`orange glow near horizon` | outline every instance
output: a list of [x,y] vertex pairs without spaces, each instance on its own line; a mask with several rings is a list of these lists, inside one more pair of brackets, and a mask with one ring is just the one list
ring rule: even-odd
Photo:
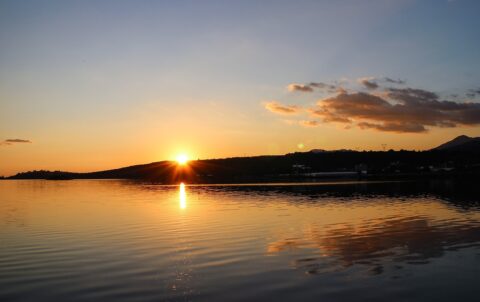
[[[175,137],[166,132],[165,136],[157,137],[156,133],[162,131],[155,129],[155,133],[151,133],[149,129],[135,128],[137,132],[142,133],[135,145],[123,137],[117,137],[115,132],[109,141],[102,135],[93,139],[81,135],[75,138],[59,135],[55,139],[46,135],[31,138],[34,143],[0,146],[0,176],[11,176],[17,173],[35,170],[57,170],[82,173],[107,170],[165,160],[183,170],[193,165],[193,160],[198,158],[207,159],[264,155],[281,155],[298,151],[305,152],[315,148],[329,150],[342,149],[365,150],[383,150],[383,145],[386,145],[385,149],[427,150],[463,134],[473,137],[479,136],[478,127],[467,128],[463,127],[435,129],[427,134],[405,134],[399,135],[355,129],[345,130],[329,126],[305,129],[284,123],[272,127],[272,132],[262,132],[246,129],[241,134],[228,135],[217,128],[200,127],[199,134],[195,137],[186,135],[182,132]],[[184,165],[179,163],[176,156],[181,154],[187,155],[187,161]],[[133,137],[132,130],[125,130],[126,137]],[[195,128],[195,125],[186,124],[182,127]],[[90,132],[100,131],[92,128]],[[262,125],[255,125],[257,130]],[[221,141],[222,145],[217,144]],[[302,148],[297,147],[301,144]]]

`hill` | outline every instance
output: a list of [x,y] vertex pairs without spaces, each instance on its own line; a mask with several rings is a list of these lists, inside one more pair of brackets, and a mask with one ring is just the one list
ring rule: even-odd
[[171,161],[163,161],[131,166],[109,170],[84,173],[76,173],[60,171],[32,171],[15,174],[8,179],[49,179],[54,180],[77,179],[140,179],[163,183],[177,183],[181,181],[192,183],[260,182],[279,181],[301,181],[314,178],[365,177],[379,178],[405,176],[431,176],[448,174],[476,176],[480,175],[480,138],[473,138],[466,136],[459,136],[453,140],[427,151],[360,151],[344,150],[328,151],[317,149],[307,152],[297,152],[284,155],[245,157],[200,160],[192,161],[183,166]]
[[[58,171],[33,171],[15,174],[11,179],[140,179],[163,183],[177,183],[181,181],[192,183],[205,183],[291,181],[301,181],[314,178],[336,178],[343,177],[356,178],[360,176],[373,178],[392,177],[403,175],[422,175],[426,176],[440,173],[471,174],[480,172],[480,152],[434,150],[432,151],[365,151],[361,152],[351,151],[321,153],[301,152],[275,156],[242,157],[191,161],[185,166],[181,166],[174,162],[165,161],[89,173],[73,173]],[[365,176],[363,171],[368,171]]]
[[433,150],[451,150],[449,151],[456,150],[471,151],[480,150],[480,137],[470,137],[465,135],[461,135],[448,142],[447,142],[432,149]]

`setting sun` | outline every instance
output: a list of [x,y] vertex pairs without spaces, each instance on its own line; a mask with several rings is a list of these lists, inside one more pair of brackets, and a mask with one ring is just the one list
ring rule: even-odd
[[185,154],[179,154],[176,158],[177,163],[180,165],[185,165],[188,161],[188,156]]

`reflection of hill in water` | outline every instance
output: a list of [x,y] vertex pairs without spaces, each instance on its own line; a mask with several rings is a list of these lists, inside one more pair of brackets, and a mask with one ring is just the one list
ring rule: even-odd
[[428,264],[432,258],[440,258],[448,251],[480,246],[480,222],[476,221],[447,221],[441,224],[436,224],[427,220],[425,217],[416,216],[404,218],[390,218],[365,222],[359,225],[350,225],[326,230],[322,227],[311,225],[304,230],[304,237],[285,239],[270,243],[267,248],[267,252],[272,254],[299,249],[311,248],[318,249],[319,256],[295,259],[293,264],[296,268],[304,270],[308,273],[312,274],[330,271],[335,267],[341,270],[356,265],[363,265],[369,268],[370,273],[377,274],[381,273],[388,267],[399,269],[408,264]]
[[269,195],[276,194],[303,197],[301,200],[292,198],[292,202],[320,202],[319,198],[326,197],[330,197],[345,198],[346,202],[354,197],[363,198],[377,198],[382,196],[389,197],[404,198],[428,196],[437,198],[454,206],[460,208],[468,209],[473,208],[480,208],[480,186],[473,181],[463,182],[444,180],[438,180],[434,181],[423,181],[373,182],[358,182],[303,184],[276,184],[212,186],[201,187],[202,189],[223,192],[243,193],[248,192],[256,194]]

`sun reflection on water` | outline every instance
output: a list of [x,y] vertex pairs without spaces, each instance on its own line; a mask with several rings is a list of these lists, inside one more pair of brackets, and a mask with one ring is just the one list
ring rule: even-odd
[[186,195],[185,184],[183,183],[181,183],[179,187],[179,205],[181,209],[185,209],[187,206]]

